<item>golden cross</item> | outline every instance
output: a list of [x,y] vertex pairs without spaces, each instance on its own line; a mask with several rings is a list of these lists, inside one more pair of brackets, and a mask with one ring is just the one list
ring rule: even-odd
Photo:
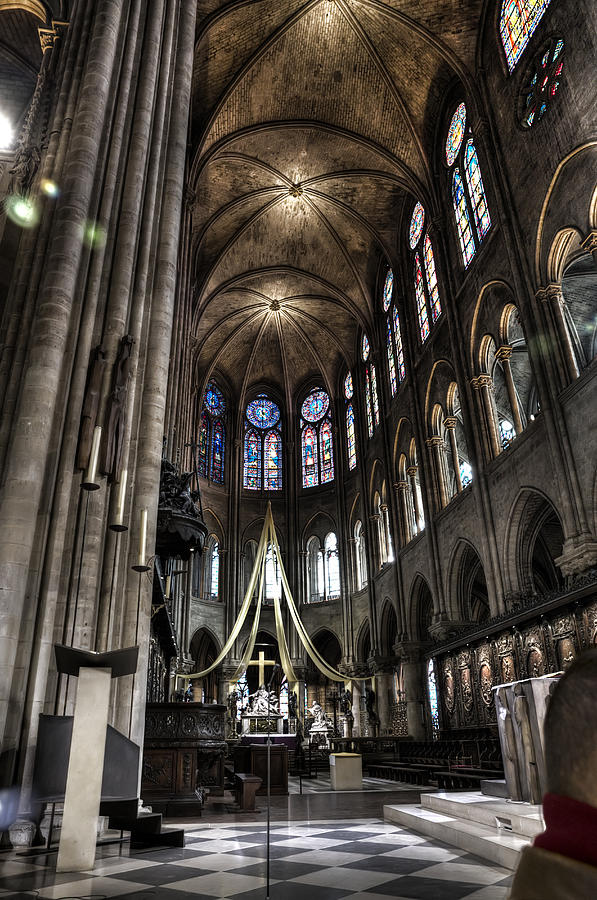
[[248,664],[248,666],[258,666],[259,686],[260,687],[265,685],[265,666],[272,666],[276,665],[276,660],[266,660],[264,651],[259,651],[259,656],[258,660],[251,660]]

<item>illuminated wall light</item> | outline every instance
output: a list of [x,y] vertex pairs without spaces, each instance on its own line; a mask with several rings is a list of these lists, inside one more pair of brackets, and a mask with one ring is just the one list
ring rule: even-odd
[[0,112],[0,150],[5,150],[10,149],[14,140],[14,129],[10,121],[6,115]]
[[38,224],[39,218],[39,214],[38,207],[32,199],[15,194],[7,197],[4,202],[6,213],[8,217],[17,225],[24,228],[31,228]]

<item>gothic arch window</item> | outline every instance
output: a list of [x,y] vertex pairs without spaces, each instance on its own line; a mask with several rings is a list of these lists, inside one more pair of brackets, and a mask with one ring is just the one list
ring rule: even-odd
[[220,561],[219,544],[217,540],[214,540],[210,549],[210,590],[209,592],[212,599],[217,599],[219,596],[219,585]]
[[208,384],[203,400],[200,417],[197,447],[197,466],[199,475],[219,484],[223,484],[224,476],[226,431],[225,427],[226,407],[224,396],[213,379]]
[[339,598],[341,593],[340,570],[337,538],[335,533],[331,532],[325,537],[324,549],[325,599],[330,600]]
[[244,442],[243,487],[249,490],[277,491],[282,489],[282,439],[279,407],[264,394],[259,394],[256,399],[248,403],[245,411]]
[[425,221],[425,211],[421,203],[417,202],[414,207],[409,230],[409,246],[414,251],[413,260],[413,277],[418,320],[421,342],[425,342],[430,333],[431,327],[438,319],[441,314],[441,302],[432,243],[428,230],[423,237]]
[[376,369],[374,364],[370,359],[370,347],[367,335],[363,335],[361,349],[361,357],[364,364],[364,374],[365,402],[368,431],[368,436],[371,437],[380,420],[379,405]]
[[529,128],[541,120],[554,96],[558,92],[563,69],[563,63],[564,41],[560,38],[554,37],[548,43],[544,45],[531,66],[521,94],[521,105],[523,110],[521,116],[522,127]]
[[276,556],[273,551],[271,544],[266,554],[264,596],[266,602],[273,603],[275,596],[280,596],[280,590],[281,578],[279,564]]
[[307,542],[307,555],[306,559],[307,569],[307,603],[319,602],[322,600],[324,587],[323,582],[323,555],[321,550],[320,541],[318,537],[314,535]]
[[551,0],[503,0],[500,15],[500,35],[510,73],[515,68],[526,46],[548,7]]
[[356,468],[357,460],[355,420],[353,401],[353,395],[354,391],[352,377],[350,371],[346,376],[344,383],[344,394],[346,402],[345,415],[348,469],[352,470]]
[[452,179],[452,200],[456,225],[464,265],[466,269],[491,226],[491,221],[476,149],[471,131],[467,126],[467,113],[465,104],[461,102],[453,113],[446,140],[445,157],[448,170],[453,168]]
[[303,487],[307,488],[331,482],[334,477],[333,438],[331,420],[330,402],[328,394],[319,388],[310,392],[304,401],[301,408],[301,435],[302,481]]
[[399,383],[403,381],[405,376],[405,366],[398,310],[393,300],[394,288],[394,277],[392,269],[389,269],[385,277],[382,300],[384,310],[387,314],[386,323],[386,349],[387,353],[389,382],[392,396],[396,394]]
[[354,527],[355,573],[355,589],[359,591],[366,586],[368,581],[366,555],[365,543],[361,520],[357,520]]
[[439,707],[437,685],[434,663],[433,659],[429,659],[427,667],[427,678],[429,705],[432,731],[435,735],[439,730]]

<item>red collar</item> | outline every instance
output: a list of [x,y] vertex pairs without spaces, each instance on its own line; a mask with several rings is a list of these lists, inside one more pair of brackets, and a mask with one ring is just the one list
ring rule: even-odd
[[534,845],[543,849],[558,853],[569,858],[597,867],[597,808],[566,796],[547,793],[543,801],[543,814],[546,826],[546,830],[535,838]]

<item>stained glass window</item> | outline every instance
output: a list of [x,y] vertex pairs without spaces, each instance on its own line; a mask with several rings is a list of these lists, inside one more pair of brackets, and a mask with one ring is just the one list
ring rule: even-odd
[[216,416],[221,415],[225,412],[225,402],[222,393],[213,380],[210,380],[206,390],[204,403],[211,414]]
[[209,469],[209,449],[210,421],[206,411],[202,410],[200,418],[200,422],[198,442],[198,472],[200,476],[207,477]]
[[394,335],[397,357],[398,377],[400,382],[404,380],[405,376],[405,368],[404,357],[398,309],[394,305],[393,314],[393,325]]
[[388,317],[387,322],[387,332],[386,341],[387,345],[388,367],[390,385],[392,396],[396,394],[397,386],[396,372],[395,357],[391,331],[390,320]]
[[508,419],[502,419],[499,424],[500,435],[503,449],[506,449],[511,443],[516,436],[513,424]]
[[223,422],[218,419],[214,424],[213,431],[211,469],[211,478],[214,482],[222,484],[224,480],[224,462],[225,440],[225,432]]
[[303,429],[302,438],[303,487],[311,487],[315,486],[319,483],[318,472],[318,462],[317,433],[315,428],[308,426]]
[[470,220],[467,203],[461,176],[458,166],[454,171],[452,185],[452,194],[453,204],[462,254],[465,267],[469,264],[475,253],[475,247]]
[[368,431],[369,438],[373,433],[373,420],[371,400],[371,383],[369,365],[365,369],[365,400]]
[[347,442],[348,461],[349,469],[353,470],[356,466],[357,459],[356,454],[356,442],[354,416],[354,411],[352,403],[349,403],[346,410],[346,420]]
[[417,202],[413,210],[409,231],[409,241],[411,249],[414,249],[417,245],[421,236],[424,224],[425,216],[425,212],[421,203]]
[[264,490],[281,490],[282,486],[282,478],[281,439],[279,433],[275,430],[271,430],[266,435],[264,441],[264,450],[265,454],[264,465]]
[[379,407],[376,372],[375,365],[371,362],[371,388],[373,412],[375,427],[379,425],[380,418],[379,417]]
[[352,376],[350,371],[345,378],[344,387],[344,391],[346,399],[351,399],[353,395],[353,385]]
[[276,424],[280,418],[280,411],[276,404],[263,395],[261,395],[247,405],[246,416],[250,423],[259,428],[269,428]]
[[463,102],[458,106],[453,115],[449,128],[445,148],[447,165],[451,167],[460,149],[464,136],[466,124],[466,108]]
[[211,554],[211,564],[210,587],[210,593],[212,597],[218,597],[219,593],[219,564],[220,560],[219,555],[219,545],[217,541],[214,541],[212,545]]
[[531,127],[541,119],[550,101],[555,95],[559,87],[563,68],[563,62],[562,55],[565,43],[559,38],[552,38],[546,51],[541,54],[533,69],[533,76],[523,91],[523,110],[521,122],[524,127]]
[[491,222],[478,160],[477,152],[472,139],[468,139],[464,155],[465,169],[468,189],[472,204],[478,238],[480,243],[489,229]]
[[250,490],[282,490],[282,442],[279,407],[264,394],[260,394],[257,398],[249,403],[246,408],[243,483],[244,487]]
[[326,538],[324,543],[325,555],[325,566],[326,580],[325,589],[326,599],[335,599],[341,596],[341,592],[339,559],[337,543],[337,536],[333,533],[329,533]]
[[303,403],[301,409],[301,427],[302,469],[303,487],[313,487],[333,480],[334,476],[332,427],[329,413],[330,403],[328,394],[321,389],[316,389],[310,393]]
[[210,380],[204,395],[201,412],[197,445],[197,467],[199,475],[220,484],[224,483],[225,445],[225,422],[226,406],[224,397],[214,380]]
[[503,0],[500,15],[500,32],[509,70],[512,72],[521,56],[527,44],[549,5],[550,0]]
[[472,469],[469,463],[465,461],[461,461],[459,466],[460,476],[461,481],[463,488],[468,486],[472,480]]
[[311,392],[304,402],[301,409],[301,414],[305,420],[312,423],[317,422],[325,415],[329,407],[329,398],[326,392],[322,390],[316,390]]
[[365,361],[368,359],[370,351],[370,347],[367,335],[363,335],[362,341],[362,345],[361,350],[362,360]]
[[262,436],[252,429],[248,429],[245,435],[244,460],[244,487],[253,490],[260,490],[262,483]]
[[421,340],[424,342],[429,335],[430,331],[426,300],[423,285],[423,279],[419,254],[417,251],[415,254],[414,267],[415,292]]
[[430,706],[430,715],[433,733],[438,732],[440,727],[439,718],[438,696],[434,662],[432,658],[428,662],[427,674],[429,702]]
[[424,246],[424,264],[428,289],[431,306],[432,319],[435,324],[441,313],[441,306],[432,245],[428,232],[425,237]]
[[394,277],[392,269],[389,269],[385,279],[383,291],[383,305],[384,311],[387,311],[391,303],[393,294]]
[[325,420],[320,428],[320,447],[321,469],[321,482],[326,483],[332,481],[334,477],[333,448],[332,428],[329,420]]

